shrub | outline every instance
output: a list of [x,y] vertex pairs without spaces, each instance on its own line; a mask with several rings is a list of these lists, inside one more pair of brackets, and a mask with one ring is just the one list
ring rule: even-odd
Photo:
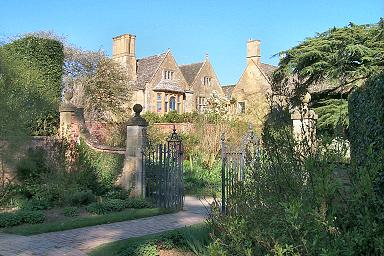
[[44,222],[46,218],[45,214],[41,211],[29,211],[23,210],[18,212],[15,214],[21,216],[22,221],[23,223],[34,224],[40,223]]
[[23,210],[30,211],[34,211],[45,210],[49,208],[49,203],[47,200],[41,199],[43,200],[35,199],[33,197],[33,199],[25,201],[22,204],[20,208]]
[[349,107],[348,111],[350,124],[349,129],[349,135],[351,146],[351,160],[357,164],[367,164],[368,153],[370,152],[376,156],[377,160],[383,163],[384,133],[384,117],[383,113],[384,105],[384,72],[380,75],[374,76],[367,80],[363,86],[352,93],[349,97]]
[[114,212],[121,211],[126,208],[126,201],[119,199],[109,199],[102,202],[99,202],[93,203],[87,206],[86,209],[88,212],[100,215],[109,213],[110,212]]
[[63,215],[69,217],[74,217],[79,215],[80,213],[79,209],[76,207],[67,207],[63,209]]
[[16,214],[16,213],[11,212],[7,212],[5,213],[0,213],[0,227],[9,227],[21,224],[22,223],[22,219],[21,215]]
[[[97,152],[88,147],[84,141],[81,141],[79,148],[79,153],[78,166],[81,171],[86,173],[90,178],[95,177],[94,181],[97,181],[93,185],[93,192],[97,195],[101,195],[105,193],[109,190],[113,188],[116,179],[123,169],[124,155],[109,153],[101,152]],[[91,184],[92,180],[86,180]]]
[[45,152],[42,148],[39,148],[35,149],[29,149],[26,155],[17,165],[16,170],[17,178],[21,181],[26,182],[31,180],[35,180],[40,178],[42,174],[48,173],[48,169],[45,163],[46,156]]
[[148,201],[143,198],[130,198],[126,200],[125,204],[126,208],[134,208],[138,209],[145,208],[150,208],[154,206]]
[[107,192],[104,196],[105,198],[112,199],[120,199],[124,200],[128,198],[129,196],[130,191],[127,191],[123,189],[117,188],[113,188],[113,189]]
[[43,212],[39,211],[38,211],[19,210],[21,211],[14,212],[0,213],[0,227],[9,227],[18,225],[23,223],[34,224],[44,222],[45,218],[46,218]]
[[95,201],[96,199],[95,195],[89,190],[85,190],[87,191],[80,191],[76,192],[70,196],[69,200],[71,205],[76,206],[86,205],[91,203]]

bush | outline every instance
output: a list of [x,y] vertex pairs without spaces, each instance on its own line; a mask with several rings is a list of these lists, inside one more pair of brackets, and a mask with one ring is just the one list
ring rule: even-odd
[[126,208],[133,208],[137,209],[146,208],[152,208],[153,206],[152,204],[143,198],[130,198],[126,200],[125,204]]
[[70,203],[71,205],[76,206],[86,205],[91,203],[95,201],[96,199],[95,195],[89,190],[85,190],[87,191],[80,191],[76,192],[69,197]]
[[80,213],[79,209],[76,207],[67,207],[63,209],[63,215],[69,217],[74,217],[79,215]]
[[107,192],[104,196],[105,198],[112,199],[117,199],[126,200],[129,196],[130,191],[127,191],[123,189],[117,188],[115,188]]
[[367,159],[370,152],[375,155],[378,161],[384,162],[383,154],[384,142],[384,117],[383,113],[384,105],[384,72],[380,75],[374,76],[367,80],[364,85],[353,92],[349,97],[349,107],[348,111],[350,124],[349,129],[349,135],[351,147],[351,157],[352,161],[359,165],[362,164],[368,164]]
[[34,224],[41,223],[45,221],[46,217],[44,213],[40,211],[28,211],[24,210],[16,213],[18,215],[20,215],[23,223]]
[[7,213],[0,213],[0,227],[9,227],[21,224],[22,223],[22,219],[21,215],[16,214],[12,212],[13,213],[9,212],[11,213],[5,212]]
[[43,200],[35,199],[30,199],[32,200],[27,200],[23,202],[20,208],[23,210],[32,211],[34,211],[45,210],[49,208],[49,203],[47,200],[41,199]]
[[114,188],[115,181],[123,169],[124,155],[101,152],[97,152],[88,147],[84,141],[81,141],[79,148],[79,153],[78,166],[82,173],[90,178],[95,177],[92,184],[92,180],[86,180],[93,186],[92,188],[93,192],[97,195],[101,195]]
[[86,207],[86,210],[91,213],[100,215],[105,214],[112,212],[114,212],[121,211],[126,208],[126,201],[119,199],[109,199],[102,202],[98,202],[94,203],[91,204]]
[[9,227],[18,225],[23,223],[34,224],[44,222],[45,218],[46,218],[43,212],[39,211],[35,211],[19,210],[21,211],[14,212],[0,213],[0,227]]
[[25,157],[17,164],[16,171],[17,177],[20,181],[27,182],[32,180],[33,181],[40,179],[41,175],[45,174],[49,172],[48,168],[45,163],[46,163],[46,156],[45,152],[42,148],[39,148],[35,149],[29,149]]

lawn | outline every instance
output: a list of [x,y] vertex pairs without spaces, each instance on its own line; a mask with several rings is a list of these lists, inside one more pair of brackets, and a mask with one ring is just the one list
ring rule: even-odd
[[22,235],[32,235],[37,234],[57,231],[61,231],[78,228],[97,225],[117,222],[136,219],[154,216],[173,212],[174,210],[163,209],[157,208],[145,208],[141,209],[126,209],[120,212],[115,212],[103,215],[95,215],[83,217],[78,217],[68,218],[63,220],[51,222],[36,224],[28,224],[5,228],[0,230],[6,233]]
[[197,224],[191,226],[161,233],[123,240],[114,242],[100,246],[91,251],[88,255],[95,256],[103,256],[101,255],[118,256],[126,255],[135,256],[152,256],[159,255],[159,251],[163,255],[171,255],[176,256],[201,254],[207,251],[207,247],[211,241],[209,234],[210,232],[210,227],[206,224]]

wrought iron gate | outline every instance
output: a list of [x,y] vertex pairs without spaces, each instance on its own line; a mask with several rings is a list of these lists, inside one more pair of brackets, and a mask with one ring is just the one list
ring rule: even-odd
[[221,139],[222,159],[222,171],[221,175],[222,181],[222,213],[224,214],[236,211],[236,206],[231,198],[238,192],[239,186],[250,174],[248,166],[254,166],[254,162],[259,161],[261,151],[260,142],[250,125],[248,133],[236,147],[236,149],[231,148],[228,144],[225,143],[225,135],[223,134]]
[[183,164],[183,147],[181,137],[176,133],[176,129],[174,128],[172,133],[169,137],[166,144],[161,144],[153,146],[148,145],[143,154],[143,169],[145,180],[145,196],[152,199],[158,207],[165,208],[171,208],[182,209],[184,202]]

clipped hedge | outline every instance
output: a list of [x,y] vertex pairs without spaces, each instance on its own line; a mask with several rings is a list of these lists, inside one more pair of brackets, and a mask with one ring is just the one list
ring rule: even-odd
[[3,57],[9,59],[14,67],[16,74],[11,74],[6,83],[20,83],[24,88],[26,96],[30,101],[28,106],[36,109],[37,111],[31,119],[30,123],[28,123],[31,135],[51,135],[55,134],[58,123],[58,108],[61,97],[61,81],[63,73],[64,55],[63,47],[62,43],[57,40],[32,36],[26,36],[0,47]]
[[384,141],[384,73],[372,77],[365,82],[364,86],[354,91],[349,97],[349,108],[348,110],[350,123],[349,128],[349,132],[351,148],[351,158],[353,162],[359,165],[366,165],[372,158],[382,162],[384,167],[383,159]]

